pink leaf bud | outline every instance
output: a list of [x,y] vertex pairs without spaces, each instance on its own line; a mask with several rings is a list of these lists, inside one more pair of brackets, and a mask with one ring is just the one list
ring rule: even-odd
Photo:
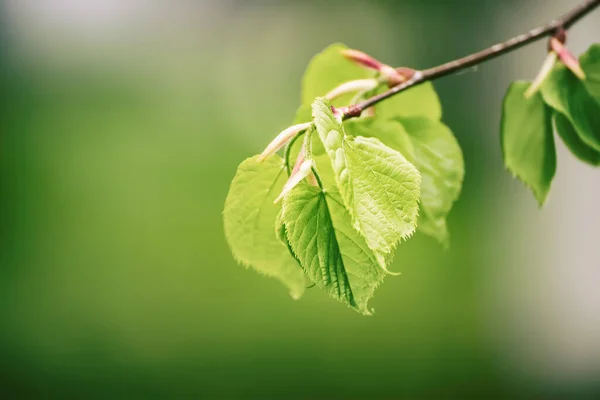
[[361,79],[359,80],[347,81],[338,86],[325,95],[325,98],[330,101],[344,94],[355,92],[363,92],[373,90],[378,84],[377,80],[373,79]]
[[579,79],[583,80],[586,78],[585,74],[580,65],[578,61],[568,49],[561,43],[559,39],[554,37],[550,39],[550,47],[558,56],[562,63],[574,73]]
[[260,155],[256,161],[261,162],[271,155],[275,153],[288,143],[291,139],[299,133],[309,128],[311,124],[310,122],[291,126],[287,128],[278,135],[276,137],[265,149]]
[[311,173],[313,164],[313,160],[305,160],[297,167],[299,168],[293,167],[296,172],[291,174],[290,177],[284,186],[282,191],[278,197],[274,201],[275,204],[279,202],[296,186]]
[[340,52],[345,58],[364,68],[380,71],[384,64],[372,57],[363,52],[357,50],[351,49],[345,49]]
[[341,123],[343,119],[344,116],[348,110],[348,107],[343,107],[337,108],[333,106],[331,106],[331,109],[334,117]]
[[385,73],[383,70],[382,74],[387,80],[388,87],[392,87],[400,84],[405,82],[409,80],[413,77],[416,72],[414,69],[405,67],[393,68],[390,67],[390,69],[385,69]]
[[290,175],[291,176],[295,175],[298,171],[300,167],[305,160],[305,144],[302,144],[302,146],[299,153],[298,154],[296,161]]

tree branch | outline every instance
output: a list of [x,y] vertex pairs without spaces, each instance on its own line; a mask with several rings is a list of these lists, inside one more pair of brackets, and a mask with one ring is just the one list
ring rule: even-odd
[[482,63],[541,39],[555,34],[563,29],[567,29],[583,17],[600,5],[600,0],[586,0],[561,17],[539,27],[533,29],[528,32],[470,55],[422,71],[418,71],[407,81],[391,88],[362,102],[349,106],[344,115],[344,119],[360,116],[364,110],[396,94],[425,82],[434,80],[463,70]]

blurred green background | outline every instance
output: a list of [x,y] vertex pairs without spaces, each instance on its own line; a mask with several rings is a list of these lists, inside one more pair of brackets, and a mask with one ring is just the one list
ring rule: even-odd
[[[294,302],[279,283],[235,264],[223,236],[221,212],[231,178],[241,160],[261,151],[274,135],[289,124],[299,103],[299,81],[310,57],[332,42],[343,42],[394,65],[424,68],[450,60],[528,30],[565,12],[579,0],[277,1],[3,0],[0,11],[2,111],[0,153],[0,392],[3,398],[273,398],[599,398],[600,383],[600,174],[575,160],[559,143],[559,169],[547,207],[539,212],[532,195],[503,168],[499,143],[499,123],[502,95],[511,80],[533,78],[545,55],[543,41],[464,73],[435,82],[444,106],[444,121],[452,128],[463,148],[467,172],[462,195],[449,218],[452,248],[446,253],[430,238],[418,235],[400,247],[393,269],[403,275],[386,279],[372,302],[376,316],[363,318],[314,288]],[[599,10],[572,29],[569,45],[575,53],[600,40]]]

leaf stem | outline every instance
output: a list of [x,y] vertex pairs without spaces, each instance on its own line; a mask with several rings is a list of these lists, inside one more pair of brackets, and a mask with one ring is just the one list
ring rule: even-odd
[[567,29],[600,5],[600,0],[585,0],[566,14],[544,25],[533,29],[525,33],[472,54],[422,71],[417,71],[410,80],[393,87],[386,91],[349,107],[342,118],[347,119],[359,116],[366,109],[396,94],[425,82],[434,80],[469,68],[515,50],[526,45],[557,33],[562,29]]
[[289,177],[291,174],[292,167],[291,167],[289,158],[290,156],[291,150],[294,144],[306,131],[306,130],[299,133],[291,139],[285,147],[283,157],[287,172]]
[[322,181],[317,170],[315,166],[313,164],[313,167],[311,169],[316,179],[318,185],[321,190],[325,189],[324,188]]

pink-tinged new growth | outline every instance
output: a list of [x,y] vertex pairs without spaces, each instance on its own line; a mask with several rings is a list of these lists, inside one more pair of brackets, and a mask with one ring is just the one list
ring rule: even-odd
[[311,173],[313,164],[313,160],[304,160],[297,168],[295,165],[294,170],[296,172],[291,174],[290,177],[284,186],[282,191],[278,197],[274,201],[275,204],[279,202],[297,185],[304,179],[308,177]]
[[554,37],[550,39],[550,47],[558,56],[558,57],[566,67],[570,69],[579,79],[583,80],[586,78],[585,74],[580,65],[578,61],[573,55],[557,38]]
[[358,80],[348,81],[341,84],[335,88],[325,95],[325,98],[330,101],[340,96],[348,93],[357,92],[363,92],[373,90],[378,84],[377,79],[362,79]]
[[341,50],[341,54],[347,59],[362,67],[375,70],[380,71],[384,64],[372,57],[363,52],[357,50],[351,49],[345,49]]
[[545,79],[549,74],[552,70],[557,60],[557,55],[554,51],[550,51],[541,68],[538,74],[532,83],[529,87],[524,94],[525,98],[531,98],[539,89],[542,85]]
[[311,124],[310,122],[291,126],[286,129],[279,134],[265,149],[260,155],[256,161],[261,162],[271,155],[275,153],[288,143],[291,139],[299,133],[309,128]]
[[333,106],[331,106],[331,109],[334,117],[341,123],[344,117],[348,110],[348,107],[343,107],[337,108]]
[[298,171],[300,167],[305,160],[305,144],[302,144],[301,148],[299,152],[295,163],[290,175],[291,176],[295,175]]
[[417,71],[411,68],[405,67],[398,67],[400,68],[392,69],[387,71],[387,76],[385,73],[381,73],[387,78],[387,83],[390,88],[405,82],[413,78],[413,77]]
[[416,72],[414,69],[405,67],[394,68],[386,65],[381,69],[381,74],[386,80],[388,87],[393,87],[405,82],[412,78]]
[[377,60],[363,52],[352,49],[341,50],[341,54],[347,59],[362,67],[378,71],[387,83],[389,87],[392,87],[405,82],[410,79],[411,79],[416,70],[404,67],[398,68],[394,68]]

